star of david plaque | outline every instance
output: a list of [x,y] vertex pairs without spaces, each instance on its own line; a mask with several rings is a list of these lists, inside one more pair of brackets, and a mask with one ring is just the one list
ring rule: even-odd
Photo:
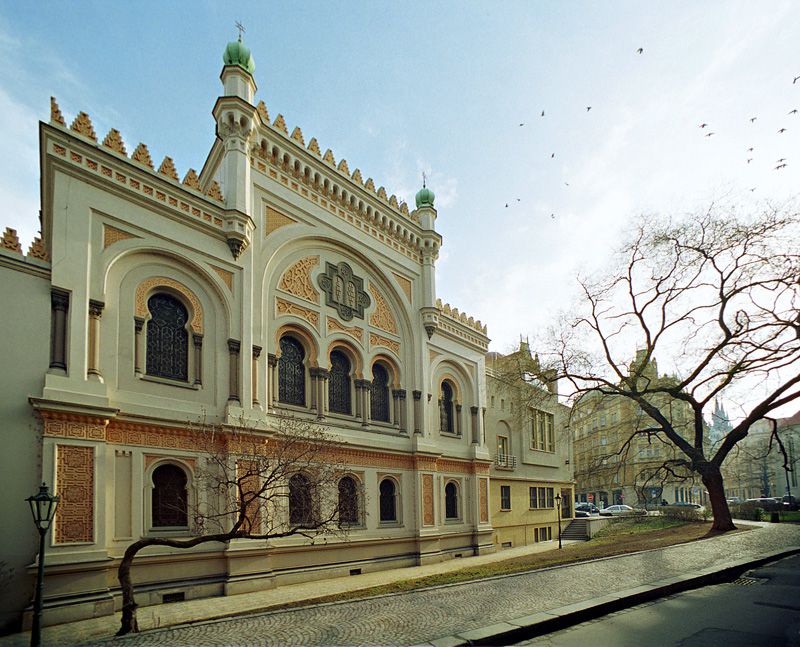
[[337,264],[326,262],[326,272],[318,277],[318,284],[326,296],[326,305],[336,309],[340,318],[345,321],[350,321],[355,316],[363,320],[365,308],[369,307],[371,303],[370,297],[364,290],[363,279],[354,275],[351,267],[345,261]]

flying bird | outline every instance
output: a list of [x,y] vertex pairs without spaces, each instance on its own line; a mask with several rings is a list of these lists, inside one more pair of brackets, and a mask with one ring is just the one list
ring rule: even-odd
[[754,123],[757,119],[757,117],[751,117],[750,120],[751,123]]
[[[644,48],[640,47],[635,51],[639,54],[641,54],[643,53],[643,49]],[[799,76],[798,78],[800,78]]]
[[705,137],[709,137],[715,134],[714,132],[710,132],[706,134]]
[[519,126],[519,127],[523,127],[525,125],[524,123],[520,123]]
[[748,152],[752,152],[754,149],[755,148],[751,147],[747,149]]
[[552,153],[551,155],[551,159],[553,159],[555,155],[555,153]]
[[552,212],[550,215],[551,219],[555,219],[555,216]]
[[698,127],[702,129],[705,128],[709,125],[706,123],[701,123]]
[[748,158],[747,161],[748,164],[752,162],[753,158]]
[[591,110],[592,108],[592,106],[587,106],[586,109],[587,112]]
[[749,189],[751,193],[752,192],[755,191],[757,187],[753,187]]
[[786,167],[787,165],[786,163],[782,163],[782,164],[777,165],[774,170],[778,170]]
[[777,131],[778,134],[782,134],[782,133],[787,131],[787,129],[786,128],[782,128]]
[[545,116],[545,112],[546,111],[542,110],[541,115],[541,117],[544,117]]
[[793,109],[788,113],[789,115],[794,114],[798,114],[798,110],[797,109]]
[[569,186],[571,185],[567,182],[563,183],[566,185],[564,186]]
[[776,163],[781,163],[786,161],[786,158],[782,158],[778,160],[777,159]]
[[522,200],[520,198],[516,198],[517,202],[519,202]]
[[800,78],[800,76],[795,76],[793,80],[793,84],[796,84],[797,80],[799,80]]
[[505,208],[509,208],[507,207],[509,206],[507,202],[505,205]]

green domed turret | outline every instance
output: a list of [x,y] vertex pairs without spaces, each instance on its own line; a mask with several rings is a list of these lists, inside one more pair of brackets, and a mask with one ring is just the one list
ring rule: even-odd
[[255,64],[249,48],[244,45],[241,40],[229,42],[223,54],[223,60],[225,65],[237,65],[253,76],[255,69]]
[[423,188],[418,192],[415,197],[416,207],[419,208],[424,207],[428,207],[433,208],[434,206],[435,195],[433,191],[428,188],[423,183]]

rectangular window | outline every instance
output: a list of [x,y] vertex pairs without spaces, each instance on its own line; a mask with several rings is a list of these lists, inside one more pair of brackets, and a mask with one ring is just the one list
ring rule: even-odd
[[554,508],[554,489],[552,488],[546,488],[546,494],[547,508]]
[[538,504],[537,489],[536,487],[529,487],[530,505],[530,509],[534,509],[538,508]]
[[491,408],[494,408],[495,406],[495,396],[492,395],[491,398]]
[[500,488],[501,506],[501,510],[511,510],[511,501],[510,486],[505,485],[501,485]]
[[553,452],[555,451],[554,415],[540,410],[531,409],[531,430],[530,448],[535,450]]

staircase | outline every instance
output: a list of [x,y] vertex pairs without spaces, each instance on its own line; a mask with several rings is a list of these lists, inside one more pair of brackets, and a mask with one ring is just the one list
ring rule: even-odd
[[589,536],[587,530],[587,526],[588,520],[585,518],[578,518],[571,521],[571,522],[566,528],[562,530],[562,539],[577,540],[588,540]]

